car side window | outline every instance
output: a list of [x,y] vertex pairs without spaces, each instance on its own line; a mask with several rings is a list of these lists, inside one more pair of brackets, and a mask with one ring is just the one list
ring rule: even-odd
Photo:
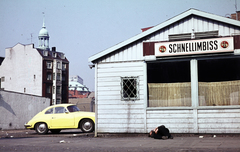
[[45,114],[53,114],[53,108],[50,109],[45,112]]
[[55,107],[55,114],[60,113],[65,113],[65,111],[66,111],[64,107]]

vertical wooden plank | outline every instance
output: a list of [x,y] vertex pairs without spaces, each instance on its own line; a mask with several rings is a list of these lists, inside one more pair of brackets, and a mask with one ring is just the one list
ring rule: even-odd
[[97,89],[98,85],[97,86],[98,82],[98,65],[96,62],[95,67],[95,137],[97,137],[98,129],[98,87]]
[[147,111],[146,111],[148,102],[147,97],[148,99],[147,88],[147,63],[145,62],[143,62],[143,77],[144,91],[144,130],[146,134],[147,132]]

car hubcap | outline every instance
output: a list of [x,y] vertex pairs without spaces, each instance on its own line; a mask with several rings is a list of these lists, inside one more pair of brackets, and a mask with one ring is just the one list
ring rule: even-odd
[[46,129],[46,125],[44,124],[40,124],[38,128],[39,132],[44,132]]
[[89,122],[85,122],[83,126],[84,130],[86,131],[91,130],[92,126],[93,125]]

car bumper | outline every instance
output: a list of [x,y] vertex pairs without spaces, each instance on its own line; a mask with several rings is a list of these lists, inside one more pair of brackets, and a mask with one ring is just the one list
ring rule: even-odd
[[25,128],[31,128],[32,125],[28,124],[24,124]]

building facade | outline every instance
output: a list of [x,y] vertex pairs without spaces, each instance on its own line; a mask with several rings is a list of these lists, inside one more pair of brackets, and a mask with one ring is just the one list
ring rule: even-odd
[[162,23],[153,27],[145,29],[143,32],[127,40],[97,54],[90,57],[89,61],[93,63],[95,67],[95,105],[96,119],[95,134],[100,133],[146,133],[160,125],[164,125],[169,128],[172,133],[240,133],[240,70],[240,21],[208,13],[193,9],[189,10]]
[[55,47],[52,48],[52,51],[49,47],[49,35],[44,23],[43,21],[43,26],[39,33],[39,45],[36,49],[33,44],[28,45],[24,45],[19,43],[11,48],[7,48],[5,53],[5,57],[0,68],[1,85],[1,89],[17,92],[35,95],[46,97],[51,99],[50,104],[68,103],[68,92],[69,62],[62,52],[57,52]]
[[69,80],[69,98],[87,98],[90,93],[89,89],[84,85],[83,84],[83,80],[80,76],[76,75],[77,76],[71,76]]

